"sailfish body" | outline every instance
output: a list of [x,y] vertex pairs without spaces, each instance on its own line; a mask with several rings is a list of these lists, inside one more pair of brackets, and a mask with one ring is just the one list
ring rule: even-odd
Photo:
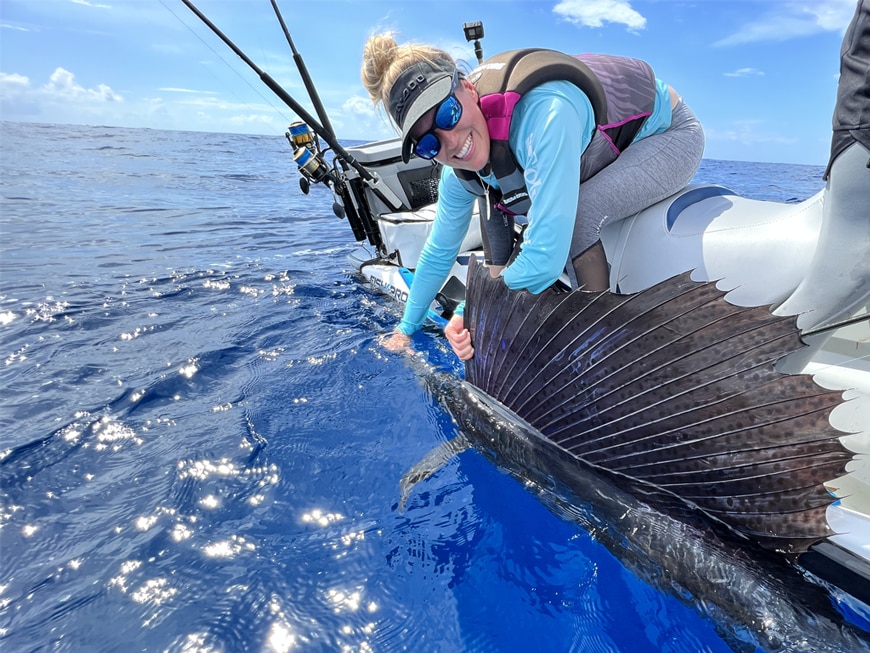
[[[792,318],[775,317],[767,310],[731,306],[713,283],[696,283],[685,274],[628,297],[582,291],[531,293],[511,291],[475,260],[470,265],[465,323],[471,330],[476,353],[466,366],[466,382],[439,380],[436,393],[452,413],[469,443],[503,468],[537,488],[544,504],[584,525],[640,577],[667,591],[676,585],[693,597],[691,602],[717,621],[732,625],[725,638],[737,646],[758,645],[769,651],[870,651],[867,634],[845,622],[831,606],[829,591],[809,579],[775,550],[795,553],[830,533],[823,510],[833,499],[821,482],[842,473],[851,456],[826,418],[842,397],[816,386],[811,377],[782,375],[774,367],[778,359],[803,346]],[[754,633],[755,642],[745,642],[746,629]]]
[[429,385],[459,423],[462,435],[433,452],[402,480],[413,483],[435,471],[434,467],[469,445],[521,481],[555,514],[581,525],[640,579],[685,603],[713,622],[722,638],[736,651],[797,652],[856,653],[870,651],[869,635],[850,625],[832,606],[828,589],[806,577],[781,556],[753,546],[723,524],[708,521],[700,511],[658,488],[583,461],[554,444],[519,416],[467,382],[457,382],[454,377],[428,375]]

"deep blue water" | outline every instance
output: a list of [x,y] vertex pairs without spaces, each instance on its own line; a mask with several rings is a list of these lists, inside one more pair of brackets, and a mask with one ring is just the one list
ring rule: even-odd
[[[284,138],[109,128],[2,123],[2,216],[0,224],[0,497],[0,650],[17,651],[562,651],[689,652],[729,650],[713,624],[694,609],[638,580],[584,530],[553,515],[517,482],[469,450],[415,488],[407,508],[398,510],[399,478],[434,447],[456,435],[456,427],[401,357],[385,352],[375,340],[397,321],[398,308],[360,283],[345,259],[352,246],[350,230],[331,213],[332,196],[322,187],[301,195],[289,148]],[[698,177],[755,197],[778,200],[803,199],[822,187],[822,167],[705,161]],[[441,339],[430,329],[415,340],[435,368],[460,371]]]

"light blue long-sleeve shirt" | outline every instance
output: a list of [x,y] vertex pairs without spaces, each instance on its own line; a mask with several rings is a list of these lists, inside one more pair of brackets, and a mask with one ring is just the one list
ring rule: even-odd
[[[532,89],[523,96],[515,108],[511,122],[509,142],[520,167],[531,199],[528,221],[519,254],[502,272],[503,281],[512,289],[526,289],[538,294],[554,283],[564,270],[568,258],[577,211],[581,157],[592,138],[595,128],[594,112],[588,97],[575,85],[566,81],[550,81]],[[444,166],[442,170],[434,225],[420,256],[399,330],[409,335],[420,327],[436,294],[447,279],[469,226],[476,196],[463,187],[452,168]],[[666,131],[672,121],[669,90],[666,84],[656,79],[657,90],[654,110],[634,140]],[[497,189],[499,184],[493,175],[483,180]]]

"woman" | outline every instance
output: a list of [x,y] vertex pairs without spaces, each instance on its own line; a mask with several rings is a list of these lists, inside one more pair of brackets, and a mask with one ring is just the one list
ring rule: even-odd
[[[407,161],[411,153],[443,163],[434,225],[420,257],[402,321],[386,344],[390,348],[407,347],[410,335],[419,328],[434,297],[446,279],[467,231],[475,201],[483,194],[489,199],[490,214],[482,220],[486,258],[493,276],[498,274],[511,289],[539,293],[555,282],[564,270],[575,286],[600,292],[609,288],[607,263],[598,233],[604,225],[629,216],[681,189],[695,174],[703,153],[704,135],[698,120],[672,88],[655,78],[649,65],[638,60],[592,54],[578,58],[546,50],[513,51],[489,58],[466,78],[446,52],[420,44],[397,44],[390,34],[372,36],[365,45],[361,78],[375,104],[382,102],[401,131],[403,160]],[[460,360],[473,356],[472,342],[459,309],[445,328],[445,334]],[[527,223],[520,243],[514,243],[514,216],[525,216]]]

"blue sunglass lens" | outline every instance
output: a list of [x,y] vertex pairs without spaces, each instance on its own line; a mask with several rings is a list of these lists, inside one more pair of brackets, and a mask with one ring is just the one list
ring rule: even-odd
[[415,147],[415,153],[420,157],[426,159],[432,159],[436,157],[440,150],[441,143],[433,133],[428,132],[418,141]]
[[435,116],[434,125],[441,129],[450,130],[456,127],[462,115],[462,103],[453,95],[451,95],[439,105]]

